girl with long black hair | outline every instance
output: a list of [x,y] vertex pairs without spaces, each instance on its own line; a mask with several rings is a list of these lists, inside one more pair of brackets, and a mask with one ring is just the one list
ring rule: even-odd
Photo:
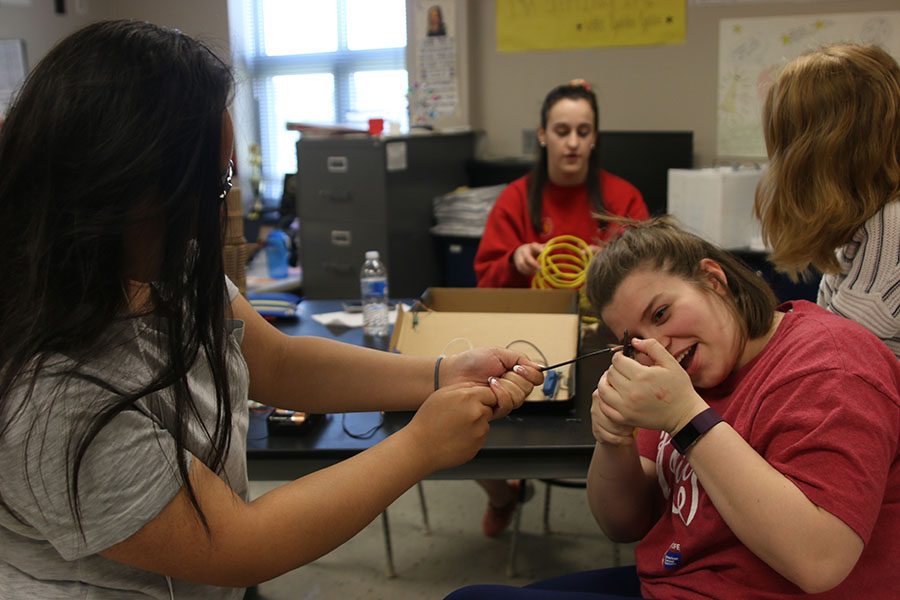
[[[14,100],[0,136],[0,302],[0,598],[90,597],[94,598],[241,597],[240,588],[269,579],[321,556],[353,536],[409,487],[430,472],[469,460],[480,447],[492,419],[519,405],[541,377],[534,364],[512,351],[479,349],[442,360],[394,355],[322,339],[285,337],[262,319],[225,277],[222,263],[223,201],[229,187],[233,132],[228,107],[233,85],[230,69],[204,45],[177,31],[139,22],[112,21],[93,24],[63,40],[37,65]],[[245,447],[248,397],[265,404],[315,412],[418,410],[409,425],[365,453],[248,501]]]

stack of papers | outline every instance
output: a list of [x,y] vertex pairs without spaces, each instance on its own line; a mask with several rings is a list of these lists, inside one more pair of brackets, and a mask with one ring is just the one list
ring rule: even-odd
[[247,295],[249,303],[265,318],[270,319],[295,318],[298,304],[301,302],[302,298],[293,294],[287,293],[250,293]]
[[496,199],[506,186],[506,184],[492,186],[472,188],[465,188],[434,198],[433,203],[433,212],[437,224],[430,229],[431,234],[448,237],[459,237],[480,238],[483,234],[485,222],[493,206]]

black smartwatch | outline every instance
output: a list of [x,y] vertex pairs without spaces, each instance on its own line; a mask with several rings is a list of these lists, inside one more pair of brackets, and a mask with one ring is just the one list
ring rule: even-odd
[[696,416],[680,430],[672,436],[671,441],[672,446],[681,454],[685,455],[688,449],[704,434],[717,424],[723,421],[722,417],[712,408],[708,408]]

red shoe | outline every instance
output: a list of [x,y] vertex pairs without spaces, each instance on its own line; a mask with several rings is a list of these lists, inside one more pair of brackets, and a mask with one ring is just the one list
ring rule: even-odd
[[[520,498],[521,483],[519,480],[508,483],[512,495],[512,499],[508,504],[501,507],[495,507],[489,501],[483,518],[482,527],[484,534],[488,537],[497,537],[509,526]],[[533,485],[527,481],[524,496],[521,501],[522,503],[526,502],[533,496],[534,490]]]

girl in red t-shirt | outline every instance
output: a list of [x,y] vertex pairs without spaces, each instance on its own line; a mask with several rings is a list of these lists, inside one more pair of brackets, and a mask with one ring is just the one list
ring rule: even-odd
[[602,529],[612,541],[636,542],[636,568],[608,569],[565,576],[524,588],[474,587],[454,593],[452,598],[593,598],[634,597],[694,599],[721,598],[787,599],[810,593],[821,599],[896,599],[900,574],[895,567],[900,515],[900,362],[869,329],[803,300],[778,305],[765,281],[728,253],[662,219],[635,223],[594,258],[588,273],[587,294],[606,326],[638,351],[634,360],[618,352],[594,392],[591,414],[596,447],[588,475],[588,505]]

